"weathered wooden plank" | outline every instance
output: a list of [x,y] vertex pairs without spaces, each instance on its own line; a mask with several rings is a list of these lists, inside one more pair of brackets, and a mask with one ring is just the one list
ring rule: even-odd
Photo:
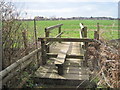
[[56,25],[45,28],[47,30],[51,30],[55,28],[61,27],[63,24],[60,24]]
[[[79,59],[83,59],[83,53],[81,53],[80,43],[78,42],[73,42],[72,44],[71,42],[70,48],[67,54],[66,58],[72,58]],[[52,53],[47,53],[48,56],[52,58],[53,57],[57,57],[58,53],[57,55],[58,52],[59,54],[60,48],[64,46],[65,42],[63,43],[57,43],[55,47],[56,48],[51,49],[50,52]]]
[[[66,70],[72,71],[73,70],[77,72],[75,73],[80,72],[81,72],[81,73],[85,71],[85,72],[89,70],[88,69],[87,67],[81,67],[81,66],[78,62],[77,64],[79,65],[74,66],[73,64],[72,66],[73,63],[70,64],[72,65],[67,65],[66,61],[67,62],[66,60],[64,67],[64,70],[68,71]],[[55,72],[56,72],[57,75],[57,68],[54,64],[48,65],[50,64],[47,64],[45,65],[40,66],[38,70],[36,71],[37,73],[46,72],[52,72],[50,73]],[[54,72],[54,70],[55,70],[55,71]]]
[[56,38],[59,37],[61,38],[61,35],[65,32],[59,32],[61,33],[57,33],[59,34],[55,36]]
[[79,55],[71,54],[67,54],[67,58],[72,58],[79,59],[83,59],[83,55]]
[[70,54],[77,55],[79,54],[80,56],[80,43],[78,42],[73,42],[72,45],[72,49],[70,53]]
[[61,50],[58,54],[55,64],[63,64],[65,60],[67,51]]
[[67,53],[69,49],[70,45],[70,43],[66,43],[68,44],[63,46],[58,54],[57,58],[55,62],[55,64],[58,68],[58,74],[63,75],[63,65],[65,61]]
[[[78,73],[82,75],[83,75],[87,74],[86,75],[90,72],[88,72],[88,68],[86,68],[80,67],[79,63],[76,63],[79,65],[74,66],[72,62],[71,65],[69,65],[65,64],[64,67],[64,74],[69,74],[67,73],[72,74],[76,74],[74,73],[78,74]],[[40,73],[56,73],[57,75],[57,69],[55,65],[43,65],[45,66],[40,66],[40,68],[35,72],[39,74]]]
[[58,41],[65,42],[95,42],[95,40],[94,39],[90,39],[84,38],[86,39],[74,38],[38,38],[39,41],[43,40],[46,41],[46,40],[50,42],[60,42]]
[[[66,61],[64,66],[68,66],[69,68],[69,66],[76,67],[80,67],[81,65],[80,61],[76,60],[71,61],[73,60],[67,61],[69,60]],[[67,57],[67,59],[68,59],[68,58]]]
[[47,56],[50,58],[54,57],[55,58],[59,55],[56,53],[47,53]]
[[67,43],[67,45],[65,45],[62,47],[61,48],[60,52],[58,53],[57,60],[56,58],[55,64],[63,64],[66,58],[66,56],[70,46],[70,43]]

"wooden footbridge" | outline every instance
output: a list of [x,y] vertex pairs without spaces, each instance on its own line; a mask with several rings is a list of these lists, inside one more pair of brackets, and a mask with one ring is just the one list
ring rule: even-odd
[[[34,60],[27,60],[29,59],[33,56],[39,53],[41,58],[38,62],[40,62],[39,67],[35,73],[36,74],[31,76],[36,83],[52,84],[57,85],[63,85],[61,86],[67,85],[68,87],[68,85],[76,87],[86,87],[90,85],[91,85],[92,88],[94,86],[92,82],[90,82],[89,69],[87,66],[87,50],[88,42],[93,42],[96,40],[92,39],[88,39],[87,36],[87,27],[84,27],[84,25],[80,23],[80,28],[81,26],[80,33],[80,38],[61,38],[61,35],[65,33],[63,32],[61,32],[61,26],[64,24],[61,24],[45,28],[45,37],[41,38],[38,38],[38,41],[42,42],[40,48],[37,49],[11,65],[2,71],[0,72],[1,80],[3,80],[3,84],[5,84],[11,78],[17,74],[19,69],[15,70],[16,68],[21,67],[20,69],[22,70],[28,66]],[[58,34],[57,36],[53,38],[49,37],[50,31],[55,28],[59,28],[58,30]],[[98,37],[97,34],[96,37]],[[22,63],[22,67],[21,65]]]
[[[89,81],[89,69],[87,66],[87,52],[86,48],[89,42],[94,41],[91,39],[87,39],[87,28],[82,25],[84,24],[80,24],[81,28],[80,33],[80,38],[61,38],[61,34],[63,34],[63,32],[61,32],[61,26],[64,24],[59,24],[61,25],[58,25],[46,28],[45,30],[46,34],[45,32],[46,37],[44,38],[40,38],[37,40],[41,41],[42,56],[42,66],[40,66],[38,70],[35,73],[34,80],[37,82],[41,82],[47,84],[65,85],[79,86],[80,82],[81,83],[83,84],[79,87],[86,87],[92,84]],[[58,35],[54,38],[50,38],[49,36],[50,30],[54,29],[55,28],[59,28]],[[55,45],[56,46],[49,46],[54,42],[56,42]]]

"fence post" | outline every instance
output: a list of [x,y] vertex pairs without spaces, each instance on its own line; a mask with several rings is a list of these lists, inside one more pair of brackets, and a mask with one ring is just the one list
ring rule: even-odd
[[47,58],[46,49],[45,43],[44,39],[41,39],[41,53],[42,61],[42,65],[45,65],[46,63]]
[[25,51],[25,55],[29,54],[28,53],[28,45],[26,33],[26,31],[25,29],[22,33],[24,45]]
[[99,40],[99,35],[98,31],[94,31],[94,39]]
[[[44,42],[47,43],[45,44],[46,50],[46,51],[48,54],[50,50],[49,45],[46,45],[48,43],[48,41]],[[45,36],[46,38],[49,37],[49,33],[50,33],[45,27]]]
[[[100,44],[96,42],[95,43],[94,47],[96,48],[97,52],[100,53]],[[94,39],[99,40],[99,37],[98,34],[99,36],[98,31],[94,31]],[[95,67],[99,64],[98,63],[96,60],[94,63],[94,67]],[[97,59],[99,60],[100,59],[100,55],[98,54]]]
[[98,36],[97,34],[97,38],[99,41],[99,32],[100,30],[99,23],[97,23],[97,32]]
[[[38,47],[37,37],[36,26],[36,21],[34,17],[34,34],[35,38],[36,50]],[[37,58],[37,64],[38,66],[37,67],[41,66],[40,65],[39,58],[39,54],[38,52],[36,56]]]
[[97,31],[94,31],[94,39],[97,39]]
[[[58,34],[61,33],[61,25],[59,28]],[[61,34],[59,37],[61,38]],[[61,41],[58,42],[61,43]]]

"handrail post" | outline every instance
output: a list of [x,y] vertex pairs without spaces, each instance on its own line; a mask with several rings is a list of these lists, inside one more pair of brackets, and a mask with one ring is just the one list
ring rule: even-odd
[[42,65],[45,65],[46,63],[47,58],[46,49],[45,43],[44,39],[41,39],[41,55],[42,61]]
[[[61,32],[61,27],[60,25],[58,32],[59,35]],[[59,37],[61,38],[61,34]],[[58,42],[61,43],[61,41]]]
[[83,33],[85,39],[86,37],[87,39],[87,27],[84,27],[83,29],[84,35]]
[[[48,54],[50,50],[48,49],[50,49],[48,44],[47,46],[46,44],[48,43],[48,41],[44,42],[47,43],[45,44],[46,50],[46,51]],[[50,34],[49,29],[48,31],[45,27],[45,37],[49,37],[49,32]]]
[[[85,63],[84,61],[85,66],[88,66],[88,60],[87,62],[88,58],[87,48],[88,46],[88,42],[85,42],[84,45],[85,45],[84,50],[86,51],[84,51]],[[87,38],[87,27],[84,27],[84,38]]]
[[[89,42],[84,42],[82,46],[82,47],[84,51],[84,55],[83,66],[88,66],[88,61],[87,63],[88,57],[87,59],[88,55],[87,51],[88,43]],[[83,23],[80,23],[81,30],[80,35],[81,35],[80,38],[87,38],[87,27],[84,26]],[[83,46],[84,44],[84,48]]]

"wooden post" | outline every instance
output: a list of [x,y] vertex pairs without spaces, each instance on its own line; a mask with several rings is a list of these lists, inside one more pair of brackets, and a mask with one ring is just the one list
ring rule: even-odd
[[[84,27],[84,37],[82,38],[87,38],[87,27]],[[87,47],[88,42],[85,42],[85,50]]]
[[[100,43],[99,45],[96,41],[94,46],[99,53],[100,53]],[[94,39],[98,40],[99,38],[99,36],[97,35],[99,35],[98,32],[99,31],[94,31]],[[95,60],[94,65],[95,63],[94,67],[96,67],[98,64],[97,60],[96,62]],[[100,55],[98,53],[97,59],[99,60],[100,59]]]
[[49,29],[48,31],[45,27],[45,37],[49,37]]
[[94,31],[94,39],[98,39],[98,36],[97,31]]
[[99,41],[99,34],[100,30],[99,23],[97,23],[97,38]]
[[84,27],[84,38],[87,38],[87,27]]
[[[49,37],[49,29],[48,31],[45,27],[45,37]],[[47,46],[45,43],[46,51],[48,54],[50,50],[49,45],[48,44]],[[48,41],[44,42],[47,43],[48,43]]]
[[[84,67],[88,66],[88,61],[87,63],[88,57],[87,59],[88,55],[87,51],[88,43],[89,42],[84,42],[84,47],[83,48],[84,52],[84,56],[83,65]],[[82,38],[87,38],[87,27],[84,27],[83,23],[80,23],[81,31],[80,35],[82,35]]]
[[41,51],[42,55],[41,53],[42,61],[42,65],[45,65],[47,60],[46,48],[44,39],[42,39],[41,42]]
[[97,31],[99,32],[100,29],[99,24],[98,22],[97,24]]
[[29,54],[28,53],[28,49],[27,51],[28,47],[26,34],[26,31],[23,31],[22,33],[24,45],[25,51],[25,55]]
[[[85,66],[88,66],[88,60],[87,62],[88,58],[87,48],[88,46],[88,42],[85,42],[85,48],[84,46],[85,51],[84,51],[85,63],[84,61]],[[84,38],[87,38],[87,27],[84,27]]]
[[[36,22],[34,17],[34,32],[35,38],[36,50],[38,47],[38,43],[37,40],[38,42],[37,37],[36,26]],[[39,53],[37,53],[36,58],[37,56],[37,60],[38,68],[40,66],[39,55]]]
[[[61,32],[61,25],[59,28],[58,34],[62,33]],[[59,37],[61,38],[61,34]],[[61,43],[61,41],[58,42]]]
[[36,27],[36,22],[34,18],[34,31],[35,37],[36,49],[38,48],[37,43],[37,38]]
[[62,63],[61,65],[57,65],[58,69],[58,73],[59,75],[63,75],[64,74],[63,65]]

